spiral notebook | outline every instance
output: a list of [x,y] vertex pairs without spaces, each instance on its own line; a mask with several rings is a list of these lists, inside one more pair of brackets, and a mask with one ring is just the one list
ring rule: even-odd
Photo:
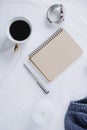
[[35,50],[29,55],[29,58],[34,65],[38,68],[40,72],[44,75],[47,80],[52,81],[54,79],[62,72],[71,64],[79,57],[80,57],[83,51],[82,50],[78,45],[64,29],[61,28],[56,32],[47,40]]

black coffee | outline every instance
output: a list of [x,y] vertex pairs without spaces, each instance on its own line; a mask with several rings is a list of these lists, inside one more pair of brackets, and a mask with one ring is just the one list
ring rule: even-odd
[[16,40],[21,41],[26,39],[26,37],[27,39],[31,32],[31,29],[28,23],[22,20],[18,20],[14,22],[13,22],[10,27],[10,33],[12,37]]

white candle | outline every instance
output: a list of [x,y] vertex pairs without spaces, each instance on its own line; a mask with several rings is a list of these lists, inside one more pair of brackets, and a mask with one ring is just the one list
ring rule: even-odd
[[45,98],[45,99],[40,100],[36,105],[33,112],[32,113],[32,119],[36,124],[40,126],[41,125],[47,125],[48,123],[52,123],[50,122],[54,119],[55,115],[55,108],[52,102],[49,100]]

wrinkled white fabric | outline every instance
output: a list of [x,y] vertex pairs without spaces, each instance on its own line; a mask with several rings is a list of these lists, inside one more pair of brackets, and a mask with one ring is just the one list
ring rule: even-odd
[[[64,130],[64,117],[70,100],[74,100],[82,98],[87,96],[87,40],[87,10],[86,6],[87,4],[86,0],[30,0],[0,0],[0,130]],[[74,39],[83,50],[84,51],[83,55],[52,82],[50,83],[45,82],[44,78],[37,71],[36,72],[30,64],[30,66],[34,73],[37,74],[38,78],[43,81],[43,84],[50,90],[50,94],[45,98],[50,98],[54,103],[56,107],[56,116],[54,121],[50,125],[43,128],[36,126],[32,122],[31,118],[32,108],[35,108],[34,104],[38,102],[43,96],[42,92],[36,84],[31,77],[25,70],[23,67],[23,63],[28,61],[28,55],[59,28],[61,25]],[[21,16],[25,17],[29,19],[32,25],[32,32],[30,40],[24,45],[20,46],[19,51],[15,54],[13,53],[14,45],[7,38],[6,31],[9,21],[16,16]],[[57,25],[59,26],[54,26],[48,23],[46,19],[46,12],[49,6],[54,3],[62,3],[65,8],[65,19],[64,23]]]

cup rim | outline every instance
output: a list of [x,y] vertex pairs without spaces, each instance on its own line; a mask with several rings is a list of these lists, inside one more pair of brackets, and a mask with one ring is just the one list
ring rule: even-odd
[[[16,43],[20,44],[25,42],[29,40],[32,30],[32,27],[30,21],[25,17],[17,16],[19,17],[15,17],[12,19],[10,21],[7,28],[7,35],[10,40],[14,43]],[[18,20],[22,20],[26,22],[27,22],[30,27],[31,31],[29,36],[24,40],[19,41],[14,39],[11,35],[9,29],[11,24],[15,21],[17,21]]]

